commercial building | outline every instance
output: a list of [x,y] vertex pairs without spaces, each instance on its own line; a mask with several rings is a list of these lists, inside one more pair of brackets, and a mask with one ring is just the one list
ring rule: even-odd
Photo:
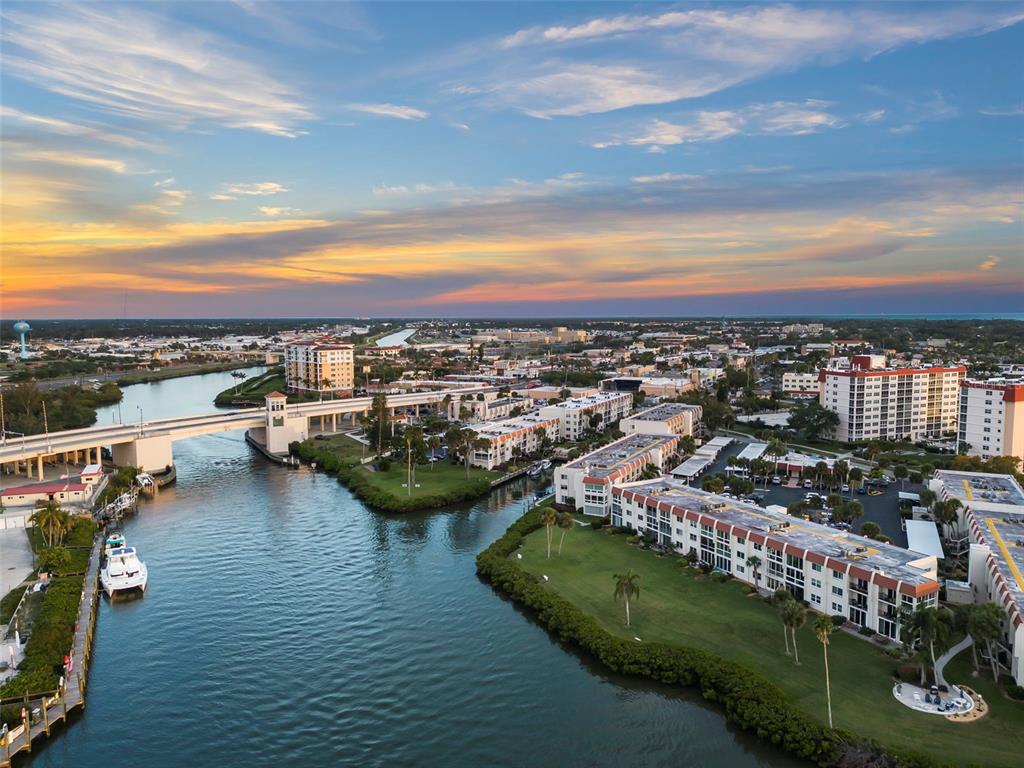
[[568,399],[560,403],[543,407],[539,412],[542,418],[557,418],[560,424],[559,433],[562,440],[575,441],[579,440],[585,431],[591,427],[591,421],[596,415],[601,417],[596,428],[601,430],[614,423],[631,412],[633,399],[631,393],[603,392],[588,396]]
[[640,478],[647,467],[651,465],[663,470],[678,449],[679,435],[634,434],[620,439],[556,469],[554,481],[557,503],[573,506],[589,515],[604,516],[610,512],[612,485],[632,482]]
[[702,411],[701,406],[676,403],[664,403],[631,416],[624,418],[620,421],[619,429],[627,435],[640,433],[642,434],[692,436],[699,427]]
[[782,379],[782,390],[784,394],[795,396],[817,396],[819,392],[819,376],[817,372],[806,373],[788,372],[784,372]]
[[705,492],[666,477],[613,488],[612,523],[655,536],[658,542],[684,553],[693,552],[699,560],[758,588],[773,591],[783,587],[821,613],[844,616],[855,625],[867,627],[894,640],[899,640],[898,612],[902,606],[912,610],[921,605],[936,605],[939,589],[936,558],[793,517],[785,513]]
[[350,344],[338,342],[329,337],[323,337],[318,339],[287,344],[284,349],[284,356],[286,388],[290,391],[300,393],[316,393],[325,394],[332,393],[338,396],[352,396],[354,389],[354,347]]
[[535,413],[514,418],[480,425],[476,429],[479,438],[487,440],[489,445],[484,449],[474,449],[470,460],[470,464],[489,470],[512,460],[521,454],[529,454],[539,449],[542,440],[545,436],[557,441],[559,433],[559,420],[555,417],[545,417]]
[[835,439],[843,442],[879,439],[897,439],[918,440],[956,431],[960,381],[967,371],[964,366],[913,368],[878,368],[875,356],[854,355],[849,367],[841,369],[830,368],[819,371],[819,404],[837,414],[839,422],[834,431]]
[[1005,379],[992,379],[985,381],[966,380],[961,382],[959,401],[959,446],[965,453],[986,459],[996,456],[1009,456],[1024,457],[1024,381]]
[[1009,670],[1017,685],[1024,685],[1024,548],[1020,544],[1024,539],[1024,491],[1012,475],[938,470],[928,485],[943,500],[956,499],[961,502],[960,529],[969,531],[968,579],[974,603],[994,602],[1006,612],[1002,638],[996,645],[996,655],[1000,663]]

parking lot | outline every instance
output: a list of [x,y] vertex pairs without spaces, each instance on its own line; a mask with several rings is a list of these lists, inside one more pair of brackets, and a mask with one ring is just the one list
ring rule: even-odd
[[[863,505],[864,513],[854,524],[854,530],[858,533],[865,522],[872,521],[879,525],[883,533],[890,537],[894,544],[905,547],[907,543],[906,534],[903,529],[898,502],[898,494],[901,489],[898,481],[893,481],[882,495],[875,496],[855,493],[843,494],[844,498],[856,499]],[[767,492],[763,502],[765,506],[775,504],[785,507],[797,501],[803,500],[810,489],[771,485],[766,489],[760,481],[755,488],[759,494]],[[702,479],[720,472],[726,474],[726,465],[729,458],[739,453],[749,442],[737,440],[724,449],[699,479],[694,481],[693,485],[699,485]],[[919,492],[923,486],[905,481],[903,490],[914,493]],[[827,495],[828,491],[820,491]]]

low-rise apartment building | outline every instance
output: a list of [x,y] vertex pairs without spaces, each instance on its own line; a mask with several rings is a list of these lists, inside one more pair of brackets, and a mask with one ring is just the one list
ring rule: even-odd
[[631,393],[601,392],[584,397],[571,398],[559,403],[542,407],[539,412],[541,417],[558,419],[560,424],[559,432],[561,440],[578,441],[585,431],[591,427],[591,421],[596,414],[601,417],[597,429],[602,430],[630,413],[632,409],[633,397]]
[[743,502],[712,494],[665,477],[613,488],[612,524],[651,534],[662,544],[683,553],[693,552],[699,560],[756,587],[772,591],[785,587],[797,600],[806,600],[815,612],[843,616],[855,625],[867,627],[892,639],[899,640],[898,613],[902,606],[912,610],[921,605],[936,605],[939,590],[936,556],[921,554]]
[[479,425],[476,429],[478,437],[488,441],[488,447],[484,449],[474,449],[470,461],[471,465],[490,470],[514,459],[519,455],[532,453],[539,449],[544,436],[557,441],[559,433],[559,420],[555,418],[546,418],[535,413],[518,417]]
[[693,436],[699,427],[702,411],[701,406],[676,403],[664,403],[654,407],[622,419],[619,428],[626,435],[637,434]]
[[310,392],[324,394],[332,393],[338,396],[351,396],[354,391],[354,347],[350,344],[339,342],[329,337],[323,337],[318,339],[287,344],[284,348],[285,383],[288,390],[294,392]]
[[484,399],[479,399],[475,396],[470,396],[465,401],[454,393],[448,408],[448,416],[450,420],[457,420],[469,422],[493,421],[512,417],[512,411],[518,408],[524,411],[534,408],[534,402],[528,399],[517,397],[499,397],[494,393],[486,393]]
[[985,381],[967,380],[961,381],[959,403],[959,446],[965,453],[986,459],[996,456],[1009,456],[1024,457],[1024,381],[1005,379],[992,379]]
[[803,373],[793,372],[784,372],[782,379],[782,390],[784,394],[795,396],[817,396],[819,392],[819,377],[818,372]]
[[835,439],[844,442],[879,439],[897,439],[918,440],[928,437],[938,437],[948,432],[956,432],[957,426],[960,381],[966,374],[965,366],[938,366],[923,368],[876,368],[871,356],[854,355],[849,368],[839,369],[827,368],[819,372],[819,404],[837,414],[839,421],[833,435]]
[[610,512],[613,485],[631,482],[640,478],[647,467],[652,465],[664,471],[676,454],[680,437],[676,435],[634,434],[615,441],[556,469],[554,479],[556,502],[580,509],[587,515],[604,516]]
[[975,603],[993,602],[1005,611],[1003,634],[996,646],[997,658],[1019,685],[1024,685],[1024,546],[1024,491],[1012,475],[937,470],[928,485],[942,500],[957,499],[963,505],[960,511],[960,530],[969,531],[968,579]]

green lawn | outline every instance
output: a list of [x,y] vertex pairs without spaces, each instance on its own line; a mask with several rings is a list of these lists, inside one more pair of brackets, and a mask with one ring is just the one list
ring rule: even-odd
[[228,405],[237,400],[257,402],[262,400],[266,394],[275,391],[284,391],[285,387],[284,375],[278,367],[258,376],[248,378],[218,394],[213,401],[218,405]]
[[329,447],[344,462],[358,461],[367,456],[372,455],[372,450],[345,433],[332,436],[326,439],[313,441],[314,445],[321,448]]
[[484,479],[490,481],[502,476],[501,472],[470,468],[468,482],[464,466],[454,465],[447,461],[441,461],[429,466],[422,465],[417,468],[415,481],[416,485],[410,494],[406,486],[406,465],[395,460],[386,472],[374,472],[362,466],[357,472],[364,473],[369,481],[380,490],[402,498],[410,497],[414,499],[457,491],[475,480]]
[[[758,599],[743,595],[738,582],[720,584],[677,567],[678,558],[659,556],[626,543],[626,538],[579,526],[567,534],[562,555],[546,559],[544,529],[530,533],[522,549],[521,566],[529,572],[551,578],[547,584],[619,636],[704,648],[740,663],[778,683],[802,709],[825,722],[826,714],[822,649],[809,624],[797,632],[801,666],[784,654],[783,627],[775,611]],[[976,687],[993,704],[990,716],[975,723],[953,723],[937,716],[915,713],[896,702],[891,693],[891,680],[896,664],[873,643],[837,631],[829,648],[834,725],[895,747],[929,752],[945,763],[996,766],[1019,765],[1024,749],[1024,705],[1004,699],[987,678],[991,689],[986,691],[983,678],[970,678],[961,656],[946,671],[949,679]],[[641,599],[632,605],[632,627],[625,628],[623,606],[613,600],[613,574],[632,568],[641,576]],[[555,547],[561,531],[555,530]]]

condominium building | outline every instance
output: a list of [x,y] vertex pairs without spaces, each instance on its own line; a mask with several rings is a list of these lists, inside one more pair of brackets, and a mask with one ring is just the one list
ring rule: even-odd
[[839,420],[833,436],[840,441],[851,441],[881,439],[901,439],[916,440],[956,432],[960,381],[966,374],[965,366],[914,368],[875,368],[870,356],[852,356],[850,368],[824,369],[819,372],[819,401],[822,406],[836,413]]
[[784,394],[795,396],[808,396],[812,395],[817,396],[819,392],[819,377],[818,372],[805,373],[791,372],[784,372],[782,379],[782,390]]
[[610,512],[612,497],[611,493],[613,485],[631,482],[640,478],[649,465],[665,471],[676,454],[680,437],[676,434],[662,435],[640,433],[624,437],[558,468],[555,473],[554,482],[557,503],[573,506],[588,515],[604,516]]
[[775,590],[783,587],[821,613],[844,616],[855,625],[867,627],[891,639],[899,640],[898,611],[904,606],[912,610],[921,605],[938,604],[937,558],[876,541],[740,501],[712,494],[665,477],[616,487],[612,491],[612,524],[654,535],[658,542],[684,553],[693,552],[699,560],[760,589]]
[[492,421],[512,417],[512,411],[519,407],[521,413],[534,408],[534,402],[526,398],[516,397],[497,397],[495,393],[486,393],[484,399],[477,399],[474,395],[465,400],[453,396],[448,409],[448,416],[450,420],[458,420],[466,422],[481,422]]
[[994,602],[1006,612],[1002,636],[996,644],[995,652],[1000,664],[1009,670],[1017,685],[1024,685],[1024,546],[1024,491],[1012,475],[938,470],[928,485],[942,500],[957,499],[961,504],[959,528],[969,532],[968,580],[975,603]]
[[514,418],[483,424],[476,427],[478,437],[487,441],[489,445],[484,449],[474,449],[470,460],[470,464],[489,470],[512,460],[521,454],[529,454],[538,450],[544,437],[557,441],[559,434],[559,419],[554,417],[544,417],[535,413]]
[[619,429],[627,435],[635,434],[693,436],[699,427],[702,411],[701,406],[676,403],[664,403],[620,420]]
[[1024,381],[1005,379],[992,379],[985,381],[966,380],[961,382],[959,404],[959,447],[968,454],[986,459],[996,456],[1009,456],[1024,457]]
[[336,341],[328,336],[317,339],[288,344],[284,348],[284,359],[286,386],[288,390],[294,392],[331,393],[341,396],[352,396],[354,389],[354,349],[352,345]]
[[560,426],[559,433],[562,440],[577,441],[591,425],[591,421],[596,414],[601,417],[596,429],[601,430],[614,423],[631,412],[633,400],[632,393],[602,392],[597,394],[576,398],[571,398],[559,403],[542,407],[539,412],[542,417],[559,419]]

